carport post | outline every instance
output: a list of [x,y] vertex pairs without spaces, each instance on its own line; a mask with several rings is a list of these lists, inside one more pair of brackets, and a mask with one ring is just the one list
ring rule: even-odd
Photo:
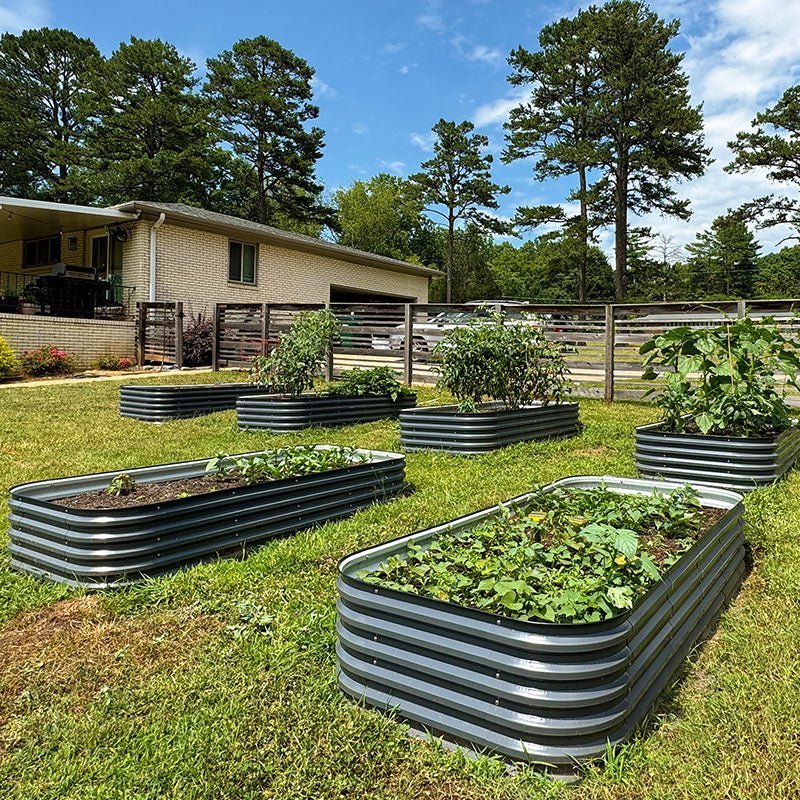
[[407,303],[404,308],[405,319],[404,344],[404,384],[411,385],[413,377],[413,304]]
[[[328,349],[326,356],[325,369],[325,380],[329,382],[333,380],[334,362],[333,344]],[[325,309],[329,311],[331,310],[331,303],[325,303]]]

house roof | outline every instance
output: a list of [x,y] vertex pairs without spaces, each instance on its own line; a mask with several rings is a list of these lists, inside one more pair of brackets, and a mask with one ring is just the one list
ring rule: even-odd
[[180,203],[164,203],[135,200],[113,207],[118,211],[160,215],[164,213],[169,221],[193,227],[243,234],[270,244],[312,253],[331,258],[397,272],[428,277],[442,275],[438,270],[328,242],[309,236],[287,231],[270,226]]
[[0,196],[0,243],[25,239],[31,239],[95,228],[101,228],[110,224],[135,220],[137,215],[117,209],[110,209]]

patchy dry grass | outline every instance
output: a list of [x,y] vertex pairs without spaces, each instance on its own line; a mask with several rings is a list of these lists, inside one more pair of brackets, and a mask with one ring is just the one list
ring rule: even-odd
[[[110,595],[89,597],[12,573],[0,562],[0,796],[15,799],[182,798],[408,800],[520,800],[525,797],[599,800],[756,798],[766,800],[800,797],[800,475],[748,497],[749,537],[758,554],[755,567],[711,641],[701,648],[642,736],[613,753],[576,788],[548,783],[532,769],[508,777],[502,764],[486,757],[473,762],[425,741],[410,739],[401,724],[348,702],[337,690],[335,663],[335,565],[348,552],[483,507],[528,489],[532,483],[575,474],[633,474],[632,429],[655,418],[654,410],[639,404],[581,403],[586,430],[573,440],[519,445],[472,459],[424,452],[408,455],[408,475],[417,492],[339,522],[269,543],[244,560],[222,560]],[[399,445],[397,423],[383,422],[279,437],[239,433],[231,412],[154,427],[116,416],[116,383],[6,390],[0,428],[0,488],[36,478],[127,467],[293,442],[332,442],[391,450]],[[433,390],[422,390],[425,401],[435,399]]]

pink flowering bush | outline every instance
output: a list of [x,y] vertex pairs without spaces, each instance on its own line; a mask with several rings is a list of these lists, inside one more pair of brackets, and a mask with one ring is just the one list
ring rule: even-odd
[[35,349],[22,352],[19,360],[22,368],[28,375],[38,377],[71,374],[76,370],[76,361],[63,350],[53,345],[46,345]]
[[106,355],[98,358],[91,364],[92,368],[113,371],[122,371],[130,369],[136,365],[136,358],[125,356]]

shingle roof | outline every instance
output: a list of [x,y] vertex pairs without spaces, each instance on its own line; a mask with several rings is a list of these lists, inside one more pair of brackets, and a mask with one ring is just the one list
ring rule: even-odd
[[270,226],[180,203],[165,203],[135,200],[120,204],[114,207],[119,210],[159,214],[163,213],[184,224],[194,224],[200,227],[206,226],[247,233],[255,237],[277,245],[319,254],[340,260],[363,264],[392,271],[427,276],[437,276],[442,274],[438,270],[324,241],[311,236],[290,232]]

